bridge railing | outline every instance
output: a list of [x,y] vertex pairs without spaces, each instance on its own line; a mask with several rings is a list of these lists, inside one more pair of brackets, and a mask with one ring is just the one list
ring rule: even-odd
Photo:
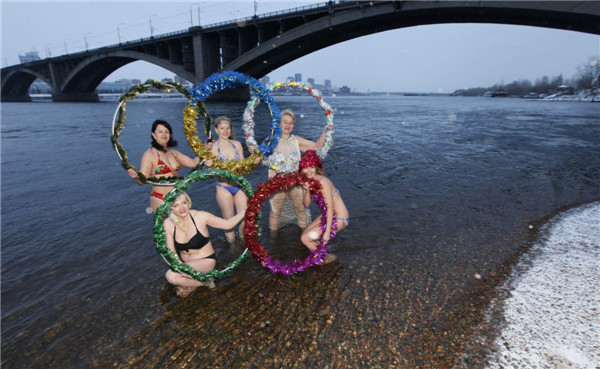
[[[278,15],[286,14],[308,10],[327,6],[329,2],[324,2],[322,3],[317,3],[299,7],[283,10],[266,13],[261,14],[256,17],[258,19],[262,19],[272,17]],[[241,21],[249,22],[255,19],[254,15],[248,17],[238,18],[232,21],[225,21],[209,24],[201,27],[204,29],[216,28],[221,26],[235,23]]]

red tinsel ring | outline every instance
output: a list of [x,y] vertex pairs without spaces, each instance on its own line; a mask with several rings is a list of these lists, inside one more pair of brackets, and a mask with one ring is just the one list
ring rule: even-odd
[[[316,179],[309,179],[296,172],[289,174],[279,174],[271,178],[264,184],[258,184],[253,197],[248,199],[248,205],[245,216],[245,224],[244,228],[245,240],[248,249],[252,254],[257,262],[267,268],[273,273],[280,273],[286,275],[290,275],[308,268],[315,265],[321,264],[325,258],[327,252],[322,239],[316,250],[311,250],[309,256],[302,260],[294,260],[290,262],[283,262],[272,258],[259,241],[259,229],[260,225],[259,221],[261,208],[267,199],[275,192],[281,190],[286,190],[298,184],[302,185],[308,181],[311,195],[320,207],[322,211],[321,229],[325,229],[324,225],[326,221],[328,208],[325,205],[321,192],[321,185]],[[335,231],[332,226],[331,239],[335,236]]]

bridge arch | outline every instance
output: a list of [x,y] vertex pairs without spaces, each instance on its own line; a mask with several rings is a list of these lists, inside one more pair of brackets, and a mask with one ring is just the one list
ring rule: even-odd
[[39,78],[50,86],[52,86],[52,82],[48,79],[46,75],[42,74],[35,70],[27,68],[23,68],[23,69],[12,71],[2,76],[2,83],[1,92],[2,96],[17,96],[20,98],[10,101],[18,101],[27,102],[32,100],[28,93],[30,87],[35,80]]
[[76,65],[65,77],[60,85],[56,87],[53,97],[54,101],[72,101],[80,99],[87,100],[91,97],[93,100],[97,100],[96,87],[107,77],[115,71],[128,64],[137,61],[143,61],[151,63],[166,69],[189,80],[194,80],[194,76],[180,67],[158,57],[139,52],[127,50],[116,50],[96,55],[92,55]]
[[[224,70],[234,70],[261,77],[278,68],[294,60],[318,50],[352,39],[385,31],[423,25],[459,23],[485,23],[530,26],[579,31],[600,34],[598,8],[595,15],[574,11],[583,5],[572,2],[571,12],[565,12],[564,2],[542,2],[496,1],[477,2],[478,6],[473,6],[472,2],[458,1],[449,1],[439,2],[434,6],[429,2],[410,1],[404,2],[394,1],[374,6],[365,2],[356,7],[340,11],[333,9],[329,17],[320,18],[304,23],[284,32],[248,51],[223,67]],[[585,4],[592,11],[594,4]]]

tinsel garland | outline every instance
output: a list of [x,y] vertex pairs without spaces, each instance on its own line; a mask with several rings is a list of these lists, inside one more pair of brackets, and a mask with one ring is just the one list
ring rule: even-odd
[[[297,184],[301,185],[308,182],[311,195],[313,199],[321,209],[322,215],[320,226],[321,234],[326,230],[327,218],[327,205],[321,194],[321,185],[316,179],[309,179],[297,172],[289,174],[279,174],[271,178],[264,184],[259,184],[253,198],[249,198],[246,213],[244,230],[246,243],[248,248],[257,262],[267,268],[273,273],[278,273],[286,275],[290,275],[304,270],[315,265],[321,264],[325,258],[327,252],[322,237],[316,250],[311,250],[309,256],[302,260],[298,259],[288,262],[279,261],[271,257],[259,241],[260,231],[260,221],[261,208],[264,203],[274,192],[288,189]],[[335,237],[337,227],[337,223],[333,221],[330,236],[330,240]]]
[[258,145],[257,150],[248,158],[243,161],[227,161],[219,160],[214,156],[210,152],[204,145],[202,141],[198,138],[195,120],[197,115],[205,112],[197,112],[195,117],[189,108],[187,118],[184,117],[184,131],[189,144],[200,158],[213,160],[213,167],[225,169],[239,175],[250,172],[256,168],[257,162],[259,156],[269,156],[273,152],[273,148],[277,146],[281,131],[279,124],[280,112],[268,90],[264,85],[257,80],[238,72],[230,71],[215,73],[209,77],[192,92],[193,97],[190,100],[190,106],[194,106],[194,102],[201,102],[205,100],[213,94],[224,89],[238,87],[249,87],[259,101],[264,102],[268,107],[272,118],[270,135],[264,144]]
[[212,270],[208,273],[204,273],[197,271],[189,265],[181,261],[175,252],[171,251],[166,244],[166,232],[162,221],[167,217],[171,209],[172,204],[180,192],[188,189],[191,182],[196,182],[208,179],[214,177],[221,177],[241,185],[243,190],[250,199],[254,196],[251,184],[245,179],[226,170],[218,169],[210,169],[197,172],[192,172],[181,181],[175,184],[173,189],[165,195],[163,204],[158,207],[154,216],[153,237],[155,243],[158,251],[167,262],[172,270],[179,273],[184,273],[201,282],[207,282],[211,280],[220,279],[230,276],[235,268],[241,264],[249,255],[248,248],[235,260],[229,264],[222,270]]
[[[121,164],[124,169],[134,169],[137,173],[140,180],[144,183],[155,185],[171,185],[183,179],[183,177],[164,177],[160,178],[154,177],[147,177],[134,166],[129,163],[126,151],[118,140],[122,129],[124,128],[126,116],[126,103],[139,95],[147,92],[152,88],[169,92],[175,89],[190,100],[191,94],[178,82],[171,81],[165,82],[160,82],[149,78],[146,82],[132,86],[128,91],[122,94],[119,100],[119,104],[114,115],[113,119],[111,141],[118,155],[122,162]],[[209,131],[212,123],[208,114],[204,113],[205,119],[204,129]],[[197,112],[205,112],[205,107],[203,102],[197,102],[194,107]]]
[[[323,147],[319,149],[317,153],[321,159],[325,159],[326,155],[333,144],[334,125],[333,124],[333,110],[330,105],[323,101],[321,92],[311,87],[311,85],[297,82],[287,82],[283,83],[277,82],[268,86],[269,90],[276,90],[280,89],[293,88],[306,91],[312,96],[316,98],[321,108],[325,111],[326,119],[325,132],[326,130],[326,138]],[[256,141],[254,135],[254,129],[255,125],[254,118],[255,108],[261,102],[256,97],[248,102],[243,115],[243,127],[246,137],[246,145],[256,145]],[[262,164],[280,173],[290,173],[296,171],[297,167],[279,167],[275,165],[279,160],[273,156],[263,158]]]
[[203,143],[198,137],[197,133],[196,122],[199,112],[197,105],[190,102],[185,106],[183,117],[184,131],[189,145],[200,158],[204,160],[212,160],[212,168],[227,170],[237,175],[242,175],[251,172],[257,167],[258,158],[262,155],[257,150],[244,160],[219,160]]

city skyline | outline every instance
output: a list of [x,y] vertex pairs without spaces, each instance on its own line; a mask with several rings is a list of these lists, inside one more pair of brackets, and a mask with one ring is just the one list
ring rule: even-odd
[[[325,48],[299,58],[269,73],[271,80],[282,81],[298,72],[317,81],[329,79],[337,86],[346,85],[357,91],[400,91],[449,93],[458,89],[507,83],[517,80],[561,75],[567,79],[575,77],[578,67],[600,53],[600,36],[578,32],[523,26],[466,23],[462,24],[435,24],[398,29],[360,37]],[[184,29],[190,26],[252,16],[255,10],[253,1],[220,2],[208,1],[197,3],[176,1],[171,3],[157,2],[33,2],[2,1],[2,52],[4,65],[16,63],[18,55],[34,50],[43,58],[116,43]],[[106,78],[106,82],[122,78],[154,79],[172,78],[173,73],[157,66],[138,61],[122,67]],[[317,3],[314,1],[297,1],[293,3],[278,1],[257,1],[258,14]]]

